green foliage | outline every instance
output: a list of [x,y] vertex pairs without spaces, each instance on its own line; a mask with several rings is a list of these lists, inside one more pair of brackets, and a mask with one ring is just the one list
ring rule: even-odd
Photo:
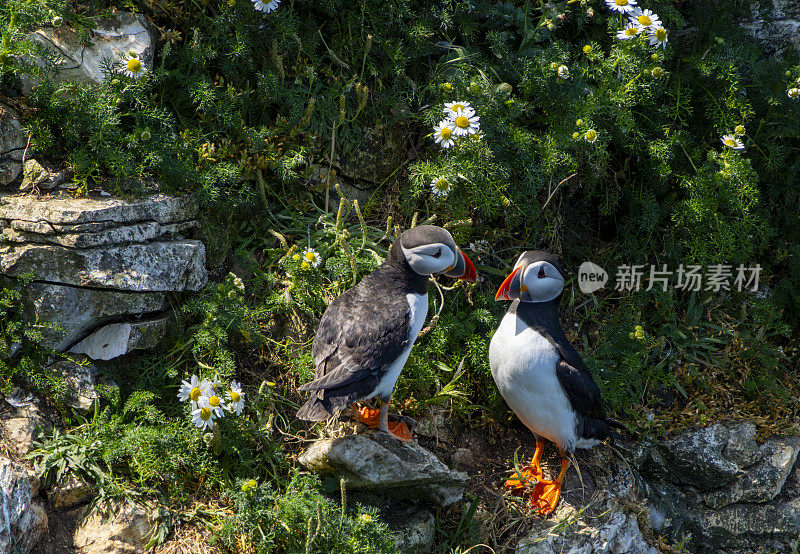
[[380,520],[375,509],[357,503],[351,507],[342,506],[320,494],[319,483],[315,477],[294,472],[284,491],[276,492],[266,483],[249,486],[247,481],[243,481],[227,493],[233,502],[236,515],[224,525],[218,535],[224,544],[234,547],[241,536],[250,537],[249,547],[255,552],[318,553],[387,553],[396,551],[393,539],[385,523]]

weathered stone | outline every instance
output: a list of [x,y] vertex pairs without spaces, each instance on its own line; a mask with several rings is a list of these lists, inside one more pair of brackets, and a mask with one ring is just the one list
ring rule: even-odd
[[756,432],[756,428],[754,424],[750,422],[743,422],[729,428],[729,437],[728,442],[723,451],[723,456],[741,467],[746,467],[758,462],[762,455],[758,445],[754,439]]
[[731,482],[737,477],[739,470],[738,466],[723,456],[722,451],[728,445],[729,431],[722,425],[718,424],[709,427],[685,433],[669,440],[660,449],[664,459],[674,479],[680,482],[695,486],[701,490],[708,490],[721,487]]
[[426,509],[416,508],[411,508],[405,513],[399,515],[393,514],[399,523],[400,528],[392,533],[394,537],[397,550],[402,553],[413,554],[424,552],[430,552],[434,542],[435,536],[435,521],[432,513]]
[[[0,195],[0,218],[10,220],[19,220],[31,222],[47,222],[54,225],[72,225],[88,223],[131,223],[147,221],[155,221],[161,223],[173,223],[186,221],[194,218],[197,212],[197,203],[190,197],[182,197],[157,194],[142,199],[129,201],[116,198],[95,198],[43,197]],[[41,231],[32,231],[47,233],[46,227]]]
[[139,554],[143,552],[153,533],[157,520],[154,509],[148,506],[132,505],[127,502],[121,502],[113,507],[104,506],[99,507],[87,516],[75,532],[73,541],[77,554]]
[[41,504],[35,497],[38,491],[39,483],[38,478],[22,466],[10,460],[0,457],[0,506],[2,506],[2,524],[0,524],[0,552],[11,554],[27,554],[46,531],[48,518]]
[[63,351],[85,337],[87,333],[98,325],[123,317],[147,314],[164,310],[166,306],[165,292],[131,292],[102,289],[91,289],[54,284],[33,282],[26,290],[26,316],[31,322],[56,323],[61,329],[42,329],[45,344],[59,351]]
[[3,229],[3,236],[8,242],[27,243],[55,244],[75,248],[88,248],[101,246],[140,242],[144,242],[166,236],[174,236],[195,229],[198,224],[194,221],[162,225],[152,221],[128,225],[113,227],[100,231],[91,233],[43,234],[18,231],[12,228]]
[[87,413],[94,408],[94,402],[100,397],[95,389],[95,384],[96,368],[90,364],[79,364],[69,360],[65,359],[56,361],[48,366],[49,369],[62,375],[64,378],[70,390],[68,402],[70,406],[83,413]]
[[[103,83],[104,76],[105,59],[120,62],[127,59],[128,52],[134,52],[146,68],[152,68],[155,42],[148,29],[147,21],[143,16],[119,11],[109,17],[98,19],[96,28],[92,30],[87,44],[76,31],[66,26],[39,29],[28,37],[34,41],[57,54],[62,59],[57,65],[54,81],[58,83],[70,82],[96,84]],[[27,93],[37,83],[27,80],[23,80],[23,91]],[[34,64],[43,65],[41,60],[33,59]]]
[[795,0],[773,0],[761,2],[749,2],[749,14],[745,13],[742,18],[741,25],[746,32],[765,45],[765,50],[769,53],[783,54],[788,49],[800,49],[800,4]]
[[156,347],[166,332],[168,321],[167,316],[158,319],[128,323],[116,323],[107,325],[97,330],[70,349],[70,353],[77,354],[84,354],[95,360],[109,360],[129,353],[136,350],[148,350]]
[[15,417],[0,421],[0,433],[3,443],[9,454],[17,460],[21,459],[31,451],[36,427],[35,422],[32,418],[20,417]]
[[800,438],[794,437],[788,437],[768,440],[760,449],[761,462],[751,467],[733,482],[730,486],[718,491],[712,491],[706,494],[704,499],[706,504],[713,508],[717,508],[739,502],[753,502],[762,503],[774,499],[781,491],[797,459],[800,448]]
[[708,510],[703,513],[703,524],[709,533],[713,544],[719,549],[764,546],[770,541],[779,541],[788,552],[790,543],[800,537],[800,498],[795,498],[788,501],[769,504],[736,504],[713,510]]
[[66,172],[51,172],[34,159],[26,159],[23,168],[23,177],[19,189],[21,191],[26,191],[36,189],[43,191],[50,190],[55,188],[65,181],[66,176]]
[[72,249],[60,246],[30,244],[0,247],[0,272],[14,277],[33,272],[38,280],[81,286],[138,291],[169,291],[198,290],[204,286],[207,280],[205,266],[205,251],[202,243],[195,240],[175,240],[88,249]]
[[319,440],[300,456],[299,462],[308,469],[324,476],[334,476],[346,479],[348,488],[359,490],[371,490],[401,498],[422,499],[444,505],[448,505],[460,499],[468,479],[466,474],[448,469],[434,454],[415,443],[404,443],[379,431],[364,435],[350,435],[339,438]]
[[5,104],[0,103],[0,186],[6,186],[17,178],[22,170],[22,163],[23,154],[27,145],[27,137],[17,114]]
[[516,554],[555,554],[566,552],[574,554],[612,553],[627,554],[655,554],[659,552],[647,543],[642,534],[635,515],[625,513],[611,507],[598,518],[578,518],[574,509],[568,514],[560,515],[555,523],[565,522],[566,526],[556,534],[548,531],[535,531],[522,540],[516,548]]
[[447,442],[452,442],[455,435],[455,431],[452,414],[452,411],[438,406],[432,406],[427,409],[421,418],[420,417],[414,429],[415,433],[440,441]]
[[82,478],[70,473],[63,482],[55,484],[47,494],[48,500],[51,507],[62,509],[70,508],[89,500],[93,496],[94,490],[92,486]]

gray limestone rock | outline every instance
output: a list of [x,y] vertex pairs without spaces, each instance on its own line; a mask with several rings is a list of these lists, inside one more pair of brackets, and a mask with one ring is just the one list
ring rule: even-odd
[[[121,62],[131,51],[135,53],[146,68],[152,68],[155,42],[144,16],[118,10],[114,15],[97,20],[97,26],[90,32],[88,42],[84,41],[78,32],[66,26],[51,28],[42,28],[29,35],[30,39],[55,53],[61,59],[55,69],[54,81],[58,83],[72,82],[94,84],[102,83],[105,76],[103,70],[107,60]],[[23,80],[23,91],[27,94],[37,83],[31,80]],[[32,59],[38,65],[44,65],[42,60]]]
[[81,286],[136,291],[169,291],[198,290],[204,286],[207,280],[205,265],[205,250],[203,244],[195,240],[174,240],[102,248],[74,249],[52,245],[28,244],[0,247],[0,272],[13,276],[18,276],[32,272],[37,280]]
[[47,233],[36,233],[14,230],[14,221],[10,228],[3,229],[2,234],[7,241],[21,243],[29,243],[52,244],[76,248],[87,248],[128,243],[145,242],[162,237],[172,237],[188,231],[193,231],[197,226],[197,222],[193,221],[161,225],[153,221],[112,227],[90,233],[80,232],[59,234]]
[[399,530],[393,532],[397,550],[405,554],[415,554],[423,552],[430,552],[434,542],[435,536],[435,522],[433,514],[428,510],[421,508],[411,508],[404,513],[399,515],[393,513],[393,517],[398,519],[394,521],[398,523]]
[[742,16],[741,25],[746,32],[765,45],[765,50],[769,53],[783,54],[789,49],[800,50],[800,4],[795,0],[768,0],[761,2],[750,2],[750,11]]
[[739,467],[734,463],[723,456],[723,449],[727,446],[730,434],[727,428],[720,424],[716,424],[709,427],[684,433],[665,442],[660,449],[664,459],[674,479],[679,482],[692,485],[701,490],[708,490],[721,487],[733,481],[739,475]]
[[[0,219],[15,220],[56,225],[72,225],[88,223],[114,223],[119,224],[152,221],[163,223],[173,223],[186,221],[195,217],[197,212],[197,203],[190,197],[182,197],[157,194],[142,199],[129,201],[116,198],[94,198],[48,197],[18,196],[4,195],[0,196]],[[34,232],[47,233],[50,226],[44,225],[39,230],[25,229]],[[58,232],[55,227],[51,233]]]
[[165,316],[157,319],[127,323],[116,323],[107,325],[97,330],[70,349],[72,354],[84,354],[95,360],[110,360],[137,350],[148,350],[154,348],[160,341],[166,332],[169,319]]
[[63,482],[55,484],[47,493],[48,502],[53,508],[66,509],[71,508],[84,502],[90,499],[94,493],[94,488],[82,478],[70,473]]
[[73,539],[74,546],[77,554],[141,554],[153,534],[157,521],[156,509],[151,506],[132,505],[127,502],[121,502],[113,507],[105,505],[94,510],[85,518],[75,532]]
[[706,493],[704,497],[705,504],[713,508],[717,508],[738,502],[761,503],[774,499],[781,491],[797,459],[800,448],[800,438],[794,437],[771,439],[764,443],[760,449],[756,446],[755,452],[759,454],[760,462],[749,468],[729,486],[723,489]]
[[95,391],[96,373],[96,368],[90,364],[79,364],[67,359],[62,359],[53,363],[48,366],[49,369],[63,376],[69,388],[70,395],[68,401],[69,405],[85,415],[93,409],[95,401],[99,398],[99,394]]
[[7,105],[0,103],[0,186],[6,186],[16,179],[22,170],[22,159],[27,143],[27,136],[24,131],[18,115]]
[[41,504],[36,498],[39,486],[39,480],[24,467],[8,459],[0,457],[0,502],[3,523],[0,527],[0,552],[11,554],[27,554],[47,530],[48,519],[44,509]]
[[29,321],[38,322],[56,323],[61,329],[42,329],[45,344],[59,351],[63,351],[85,337],[87,333],[99,325],[122,318],[163,311],[166,307],[165,292],[133,292],[83,288],[56,284],[34,282],[26,289],[26,315]]
[[44,191],[53,189],[63,183],[66,176],[65,172],[51,172],[34,159],[26,159],[23,168],[23,177],[19,189],[21,191],[26,191],[36,189]]
[[300,456],[299,461],[305,468],[325,476],[333,476],[346,479],[348,488],[356,490],[368,490],[391,495],[400,498],[421,499],[446,506],[461,499],[468,479],[467,474],[449,469],[433,454],[414,442],[405,443],[380,432],[372,432],[367,435],[351,435],[339,438],[318,440]]

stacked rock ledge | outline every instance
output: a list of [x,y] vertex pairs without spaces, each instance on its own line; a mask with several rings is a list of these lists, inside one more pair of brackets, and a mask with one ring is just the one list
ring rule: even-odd
[[31,322],[53,324],[53,329],[44,329],[45,344],[57,350],[85,354],[94,359],[108,360],[132,351],[153,348],[166,330],[166,294],[170,292],[197,291],[206,284],[205,249],[201,242],[190,238],[198,226],[196,219],[197,205],[191,198],[159,194],[132,201],[113,198],[74,198],[54,195],[41,197],[0,194],[0,226],[4,240],[0,249],[0,273],[11,277],[32,274],[35,280],[26,292],[27,317]]

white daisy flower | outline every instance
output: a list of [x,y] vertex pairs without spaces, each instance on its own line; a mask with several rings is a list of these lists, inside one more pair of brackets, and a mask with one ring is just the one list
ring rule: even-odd
[[632,13],[637,3],[636,0],[605,0],[608,7],[613,11],[623,14]]
[[211,391],[211,395],[201,395],[198,404],[200,408],[209,408],[214,418],[220,418],[224,416],[224,409],[225,407],[224,400],[218,396],[215,392]]
[[144,65],[136,56],[131,56],[126,63],[126,67],[123,73],[130,78],[134,79],[138,79],[143,76],[146,70]]
[[207,379],[203,381],[208,384],[206,388],[210,389],[209,393],[205,395],[214,394],[221,390],[222,382],[219,378],[217,374],[211,379]]
[[475,110],[471,106],[469,102],[464,101],[460,102],[457,101],[445,103],[443,111],[444,115],[451,119],[454,119],[463,112],[470,112],[472,113],[466,117],[469,117],[475,113]]
[[724,135],[720,140],[725,146],[730,148],[734,150],[740,150],[744,148],[743,142],[733,135]]
[[455,144],[455,138],[453,132],[455,128],[454,122],[448,119],[440,121],[438,125],[434,126],[434,138],[435,142],[445,149],[449,148]]
[[588,142],[591,143],[595,143],[598,137],[598,133],[593,129],[588,129],[584,135],[584,139]]
[[629,16],[631,22],[645,28],[650,27],[656,28],[662,26],[660,19],[657,14],[648,9],[642,10],[636,7]]
[[211,409],[207,408],[197,408],[192,411],[192,422],[195,426],[204,430],[213,428],[214,424],[214,417]]
[[568,67],[565,65],[560,65],[557,70],[558,76],[565,80],[568,79],[570,75]]
[[793,99],[797,99],[800,95],[800,89],[798,88],[792,88],[788,90],[787,94],[789,98]]
[[648,33],[650,44],[659,47],[665,48],[667,41],[667,31],[662,27],[651,27],[648,29]]
[[266,1],[260,0],[252,0],[256,10],[261,11],[265,13],[269,13],[277,9],[280,4],[280,0],[270,0]]
[[307,248],[304,252],[302,257],[304,261],[308,262],[309,266],[316,268],[321,264],[322,259],[320,255],[312,248]]
[[433,194],[442,198],[446,198],[452,187],[451,183],[444,177],[439,177],[432,179],[430,186]]
[[467,115],[468,112],[465,112],[453,119],[454,126],[453,133],[456,136],[471,135],[476,133],[480,130],[479,116],[475,115]]
[[205,380],[199,380],[197,376],[193,375],[189,381],[184,380],[179,391],[177,396],[181,402],[191,401],[194,407],[203,394],[210,389],[210,384]]
[[642,28],[636,24],[630,23],[622,30],[617,32],[616,39],[623,40],[629,40],[635,38],[641,32]]
[[244,399],[245,393],[242,392],[241,386],[237,381],[232,381],[230,385],[230,389],[227,393],[227,397],[229,401],[227,407],[237,415],[241,415],[244,408]]

